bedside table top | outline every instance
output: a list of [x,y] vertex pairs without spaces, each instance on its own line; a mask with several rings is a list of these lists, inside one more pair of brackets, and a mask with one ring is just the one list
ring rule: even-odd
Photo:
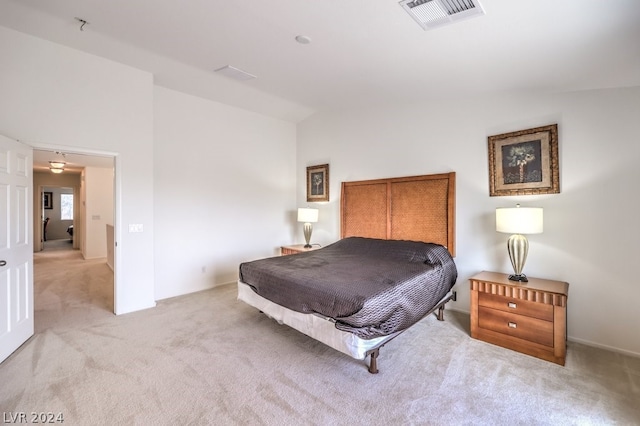
[[527,277],[529,281],[527,283],[523,283],[515,281],[510,281],[508,278],[509,274],[487,271],[483,271],[469,278],[472,280],[488,282],[503,285],[510,285],[508,286],[527,288],[552,293],[568,295],[569,283],[561,281],[543,279],[537,278]]
[[281,249],[285,249],[302,252],[315,250],[321,248],[321,246],[317,245],[312,245],[312,247],[310,248],[304,248],[305,244],[297,244],[295,245],[291,245],[281,246]]

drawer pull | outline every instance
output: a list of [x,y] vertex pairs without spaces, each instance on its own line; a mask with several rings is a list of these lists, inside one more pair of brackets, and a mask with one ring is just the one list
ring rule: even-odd
[[517,304],[513,302],[509,302],[508,305],[509,308],[515,309],[517,308]]
[[508,327],[511,328],[515,328],[513,329],[517,328],[517,324],[513,322],[508,322]]

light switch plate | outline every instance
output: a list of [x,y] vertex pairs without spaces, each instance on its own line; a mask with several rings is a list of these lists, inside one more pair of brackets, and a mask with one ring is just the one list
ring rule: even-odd
[[132,233],[136,233],[143,232],[143,224],[129,224],[129,232]]

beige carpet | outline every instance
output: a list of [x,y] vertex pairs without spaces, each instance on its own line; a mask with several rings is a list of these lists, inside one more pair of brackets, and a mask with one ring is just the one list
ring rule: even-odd
[[157,308],[122,316],[112,315],[112,273],[103,261],[83,261],[77,251],[46,251],[36,256],[36,335],[0,366],[0,412],[42,412],[63,413],[65,425],[166,424],[306,424],[331,425],[378,424],[450,425],[483,424],[505,425],[640,424],[640,359],[570,343],[566,368],[470,339],[468,315],[447,310],[445,322],[438,322],[432,315],[381,349],[379,375],[368,374],[364,363],[350,358],[273,321],[235,299],[235,284],[159,302]]

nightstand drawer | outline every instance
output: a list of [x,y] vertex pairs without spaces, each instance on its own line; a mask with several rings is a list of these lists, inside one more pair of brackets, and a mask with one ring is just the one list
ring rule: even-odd
[[548,304],[540,303],[492,294],[484,293],[478,293],[478,305],[502,311],[540,319],[547,321],[553,321],[553,314],[554,316],[553,306]]
[[514,314],[498,310],[480,306],[478,310],[478,327],[541,344],[550,347],[554,347],[553,330],[553,322],[542,320],[521,315]]
[[302,251],[289,248],[285,247],[282,247],[281,250],[281,255],[289,255],[301,253]]

